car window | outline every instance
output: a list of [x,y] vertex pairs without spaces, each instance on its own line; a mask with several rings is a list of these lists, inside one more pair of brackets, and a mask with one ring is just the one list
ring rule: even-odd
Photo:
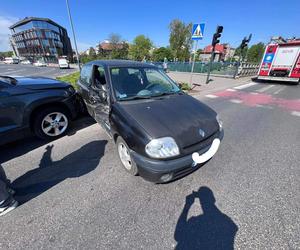
[[103,67],[101,66],[95,66],[94,73],[94,85],[99,88],[100,88],[104,85],[106,84],[105,71]]
[[88,86],[90,86],[91,82],[92,73],[93,65],[86,65],[82,67],[80,75],[80,82],[85,85]]

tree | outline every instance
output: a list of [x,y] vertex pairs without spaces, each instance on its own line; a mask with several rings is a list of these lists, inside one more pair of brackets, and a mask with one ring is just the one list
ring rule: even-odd
[[128,44],[124,41],[122,39],[120,35],[115,33],[111,33],[113,34],[110,34],[109,39],[108,39],[110,43],[112,51],[111,52],[111,56],[110,54],[111,59],[127,59],[128,57],[128,52],[129,48]]
[[172,52],[170,49],[171,48],[161,47],[160,48],[154,49],[153,53],[152,54],[152,60],[158,62],[163,62],[165,58],[169,61],[171,61],[173,59]]
[[189,59],[190,57],[190,52],[192,44],[191,34],[192,24],[186,24],[183,22],[177,19],[176,19],[171,22],[169,26],[170,32],[170,36],[169,40],[171,49],[174,57],[181,61],[185,61]]
[[253,63],[258,63],[260,62],[262,58],[264,53],[265,47],[264,43],[261,43],[260,41],[260,43],[252,45],[249,49],[247,53],[247,61]]
[[129,48],[129,54],[132,59],[136,60],[141,61],[144,59],[149,59],[150,57],[150,51],[153,45],[150,39],[146,37],[143,35],[138,35],[133,41]]
[[0,52],[0,58],[11,57],[13,57],[14,54],[13,51],[7,51],[5,52]]
[[92,60],[96,59],[96,52],[94,48],[92,47],[90,47],[89,50],[88,54],[91,59]]

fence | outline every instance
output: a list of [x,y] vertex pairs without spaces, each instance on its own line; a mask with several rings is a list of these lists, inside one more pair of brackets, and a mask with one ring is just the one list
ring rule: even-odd
[[[230,77],[245,76],[249,76],[254,75],[257,73],[259,66],[258,64],[241,63],[237,70],[238,63],[236,62],[231,63],[229,62],[213,62],[212,64],[211,71],[211,75]],[[192,64],[193,63],[185,62],[170,62],[169,61],[168,66],[169,71],[186,72],[191,72]],[[200,73],[206,74],[208,71],[209,64],[206,62],[195,62],[194,69],[194,73]],[[159,65],[159,63],[156,64]]]

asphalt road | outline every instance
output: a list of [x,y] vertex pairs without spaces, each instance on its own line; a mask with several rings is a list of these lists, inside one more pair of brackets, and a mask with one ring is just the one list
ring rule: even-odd
[[12,64],[0,64],[0,75],[19,76],[40,76],[54,78],[71,73],[77,71],[77,69],[76,68],[64,69],[60,69],[57,67],[37,67],[32,65]]
[[300,170],[300,86],[266,83],[241,82],[228,90],[228,85],[211,87],[209,91],[196,93],[196,97],[215,109],[224,121],[225,136],[218,153],[206,164],[190,175],[169,184],[157,185],[145,181],[140,177],[131,177],[121,168],[114,146],[99,125],[94,123],[88,118],[82,118],[75,123],[69,135],[47,144],[33,138],[28,139],[0,148],[0,162],[13,182],[18,192],[17,198],[23,203],[18,209],[0,219],[0,249],[175,249],[200,249],[221,249],[300,249],[300,188],[299,184]]

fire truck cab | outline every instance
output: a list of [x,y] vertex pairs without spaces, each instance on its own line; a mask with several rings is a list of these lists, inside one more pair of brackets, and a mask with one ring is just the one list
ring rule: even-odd
[[272,43],[267,46],[259,69],[257,78],[263,80],[268,80],[283,81],[294,82],[299,84],[300,78],[300,39],[296,40],[291,40],[287,42],[281,43]]

